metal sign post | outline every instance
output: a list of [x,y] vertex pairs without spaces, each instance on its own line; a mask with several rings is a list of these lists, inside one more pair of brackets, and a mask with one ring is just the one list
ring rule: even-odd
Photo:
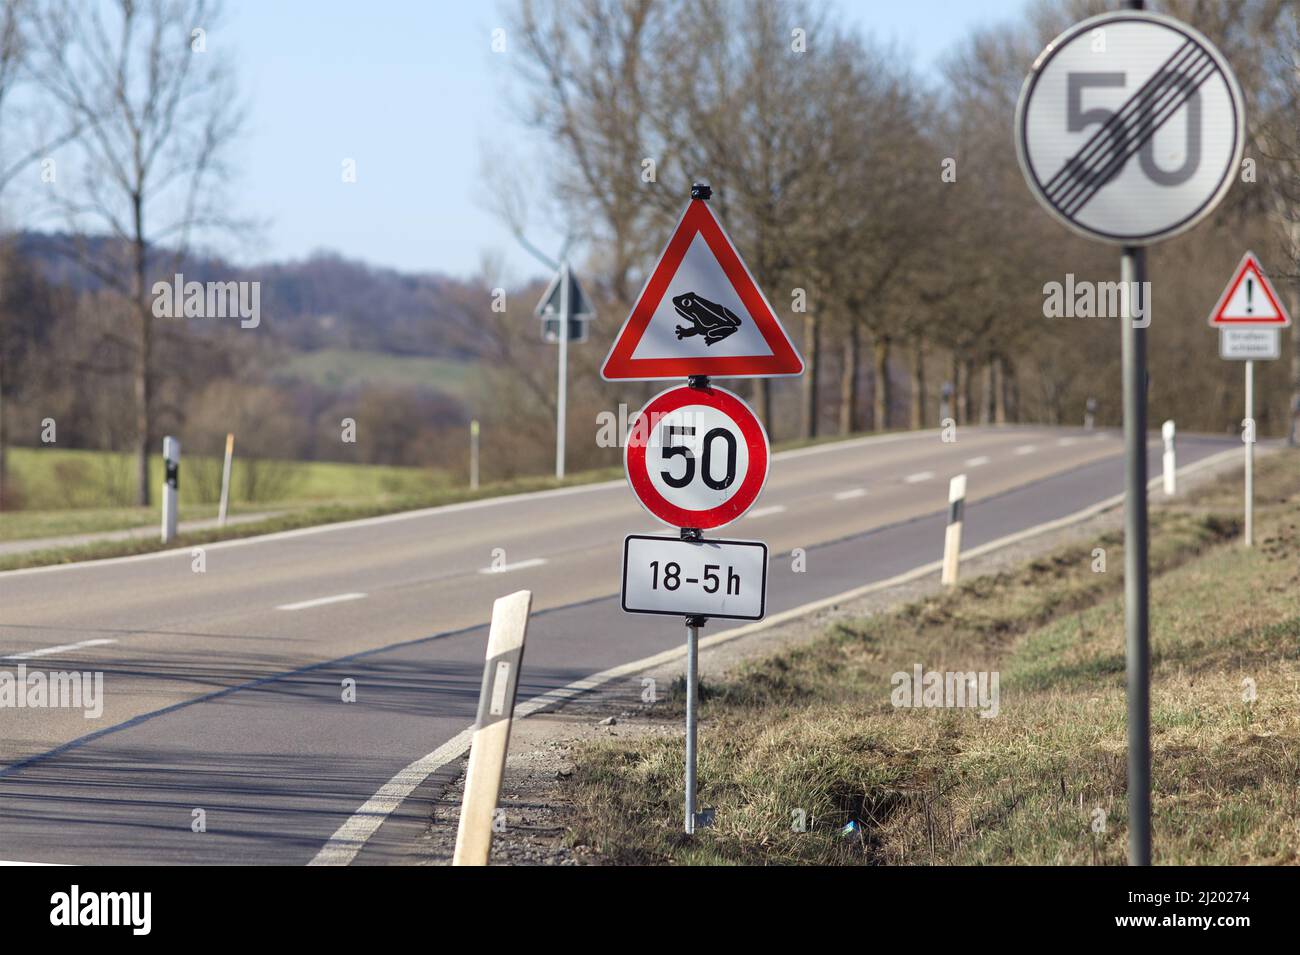
[[1253,547],[1253,471],[1255,434],[1256,428],[1253,414],[1254,400],[1254,360],[1246,360],[1245,365],[1245,418],[1243,422],[1243,437],[1245,456],[1245,490],[1244,547]]
[[[1127,774],[1130,865],[1149,865],[1151,860],[1150,814],[1151,810],[1150,724],[1149,715],[1150,682],[1147,477],[1146,329],[1137,316],[1147,314],[1149,303],[1141,302],[1142,309],[1134,307],[1137,296],[1127,296],[1122,336],[1122,365],[1125,462],[1125,527],[1124,546],[1125,568],[1126,678],[1128,742]],[[1146,282],[1146,259],[1144,247],[1126,247],[1120,264],[1123,283]]]
[[736,521],[755,502],[766,480],[771,449],[763,425],[739,396],[710,384],[709,377],[776,377],[802,374],[804,363],[707,203],[713,193],[707,183],[693,183],[690,203],[605,360],[601,375],[607,380],[653,380],[686,377],[688,383],[657,394],[635,415],[625,443],[625,468],[631,489],[648,513],[678,530],[679,538],[632,534],[625,538],[621,603],[624,612],[683,616],[687,628],[684,830],[687,835],[712,824],[712,812],[697,809],[698,658],[699,631],[710,617],[757,620],[765,614],[768,553],[764,542],[704,539],[702,531]]
[[569,339],[570,304],[569,299],[569,269],[567,261],[561,263],[560,300],[560,314],[558,374],[555,477],[562,480],[565,475],[565,456],[567,384],[567,366]]
[[1036,60],[1022,90],[1015,117],[1016,152],[1029,189],[1054,218],[1077,233],[1122,247],[1122,368],[1125,462],[1125,593],[1128,754],[1129,863],[1143,866],[1151,862],[1150,683],[1147,484],[1147,331],[1152,316],[1144,247],[1187,231],[1211,213],[1231,187],[1240,166],[1245,138],[1244,99],[1228,62],[1204,35],[1172,17],[1143,12],[1143,0],[1126,0],[1126,10],[1093,17],[1074,25],[1051,42]]
[[1242,438],[1244,445],[1244,546],[1253,547],[1253,478],[1254,444],[1258,436],[1254,414],[1254,364],[1256,360],[1274,360],[1280,357],[1280,329],[1291,326],[1291,318],[1258,259],[1252,251],[1247,251],[1211,313],[1209,323],[1220,331],[1220,358],[1245,361],[1245,416],[1242,422]]
[[[587,300],[572,271],[567,259],[562,259],[556,272],[533,313],[542,320],[542,336],[544,341],[558,344],[556,427],[556,452],[555,477],[562,480],[566,470],[567,377],[568,350],[570,343],[579,343],[586,340],[588,324],[594,317]],[[556,325],[553,338],[551,331],[552,323]]]

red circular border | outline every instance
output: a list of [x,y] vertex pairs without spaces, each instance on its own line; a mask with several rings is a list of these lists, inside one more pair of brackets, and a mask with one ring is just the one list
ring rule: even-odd
[[[633,417],[625,446],[625,469],[629,484],[642,506],[655,517],[673,526],[706,529],[722,526],[739,518],[754,503],[765,484],[770,458],[768,440],[763,426],[748,406],[736,394],[714,386],[703,389],[677,386],[655,396]],[[660,494],[650,479],[646,462],[646,442],[650,432],[639,427],[643,420],[649,420],[653,414],[665,415],[687,405],[703,405],[723,413],[736,423],[745,441],[749,456],[746,476],[740,487],[724,505],[704,510],[688,510],[674,505]]]

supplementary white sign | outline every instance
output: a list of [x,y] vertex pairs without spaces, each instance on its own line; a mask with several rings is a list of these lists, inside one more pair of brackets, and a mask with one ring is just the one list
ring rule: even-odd
[[1222,327],[1220,331],[1220,357],[1229,360],[1274,360],[1281,357],[1279,328],[1240,327],[1236,328]]
[[1059,221],[1088,237],[1130,246],[1152,243],[1183,232],[1207,215],[1225,195],[1240,165],[1244,142],[1244,108],[1241,90],[1226,60],[1202,34],[1178,20],[1148,12],[1124,11],[1096,16],[1074,25],[1045,48],[1026,80],[1017,109],[1015,132],[1019,161],[1032,192]]
[[761,541],[693,540],[645,535],[630,535],[625,538],[622,592],[622,608],[624,612],[755,620],[762,619],[765,613],[767,566],[767,545]]

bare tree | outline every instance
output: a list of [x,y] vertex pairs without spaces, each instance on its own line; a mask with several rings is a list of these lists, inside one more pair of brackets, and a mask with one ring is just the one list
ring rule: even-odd
[[68,250],[86,270],[131,304],[135,328],[120,338],[131,343],[134,353],[136,501],[143,506],[150,502],[148,458],[151,445],[154,336],[149,276],[164,265],[163,250],[170,250],[173,265],[183,257],[194,235],[237,225],[227,216],[222,187],[230,175],[223,159],[241,124],[228,58],[208,49],[208,35],[221,18],[219,0],[120,0],[107,4],[53,0],[32,13],[33,75],[67,117],[84,131],[73,144],[78,166],[86,171],[69,189],[60,184],[54,200],[79,238]]
[[[28,80],[29,39],[26,27],[31,4],[28,0],[5,0],[0,7],[0,153],[4,158],[0,163],[0,196],[4,193],[12,181],[33,162],[74,137],[80,128],[75,119],[68,125],[43,123],[38,110],[14,110],[14,95],[26,85]],[[6,449],[7,443],[5,397],[14,387],[9,370],[11,354],[17,347],[11,341],[13,335],[7,328],[6,315],[0,314],[0,511],[5,508]],[[11,259],[7,249],[0,249],[0,280],[7,278]],[[9,147],[15,139],[24,144],[16,148]]]

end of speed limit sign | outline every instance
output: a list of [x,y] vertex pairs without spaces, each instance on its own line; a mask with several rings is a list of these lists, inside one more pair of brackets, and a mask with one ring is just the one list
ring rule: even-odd
[[1190,229],[1213,209],[1228,191],[1240,166],[1244,145],[1244,105],[1241,90],[1227,61],[1208,39],[1187,24],[1163,15],[1124,10],[1093,17],[1076,24],[1051,42],[1036,60],[1022,90],[1015,118],[1015,139],[1021,168],[1032,192],[1057,220],[1087,237],[1124,245],[1148,245]]
[[631,424],[625,448],[625,467],[629,484],[641,504],[652,515],[672,527],[707,529],[722,526],[739,518],[753,504],[765,484],[770,454],[767,434],[754,414],[736,394],[714,386],[697,388],[681,385],[658,394],[641,410]]

